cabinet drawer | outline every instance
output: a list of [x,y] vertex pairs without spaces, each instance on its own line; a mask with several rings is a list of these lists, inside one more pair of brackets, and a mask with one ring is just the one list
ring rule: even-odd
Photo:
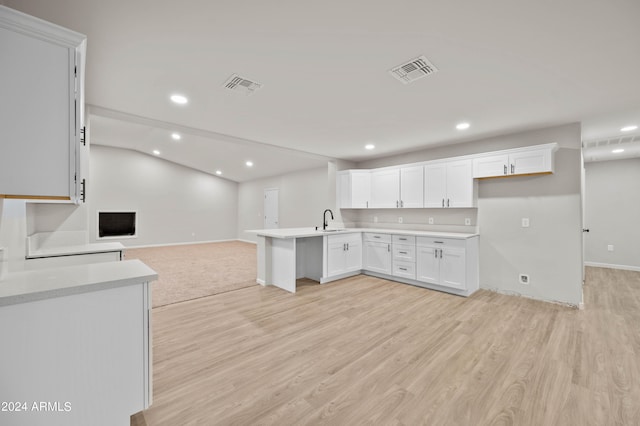
[[408,244],[412,245],[415,244],[416,238],[415,236],[407,235],[393,235],[393,239],[392,240],[394,244]]
[[466,240],[462,239],[441,238],[433,237],[417,237],[417,246],[425,247],[426,246],[445,247],[466,248]]
[[415,262],[415,245],[411,245],[397,244],[393,243],[393,256],[394,260],[410,262]]
[[391,243],[391,235],[389,234],[375,233],[368,233],[368,232],[363,234],[363,237],[365,241],[373,241],[378,242]]
[[415,263],[412,262],[398,261],[394,259],[393,264],[393,268],[392,275],[405,278],[412,279],[416,279],[416,269]]
[[328,244],[336,244],[361,242],[361,233],[341,233],[338,235],[334,234],[332,235],[328,235]]

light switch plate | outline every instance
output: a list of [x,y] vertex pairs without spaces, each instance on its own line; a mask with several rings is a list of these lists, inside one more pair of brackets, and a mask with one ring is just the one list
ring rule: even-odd
[[614,250],[614,246],[612,245],[608,245],[607,248],[608,251],[613,252]]

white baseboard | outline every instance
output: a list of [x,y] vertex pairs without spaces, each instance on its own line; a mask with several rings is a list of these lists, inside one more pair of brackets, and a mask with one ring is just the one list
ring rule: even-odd
[[256,279],[256,283],[257,283],[263,286],[266,286],[266,282],[264,280],[260,279]]
[[616,269],[634,271],[640,271],[640,266],[622,265],[612,264],[593,262],[584,262],[585,266],[596,267],[614,269]]
[[257,245],[257,243],[258,242],[249,240],[241,239],[236,239],[236,241],[238,241],[252,244]]
[[521,297],[533,300],[555,304],[565,306],[570,308],[579,309],[582,302],[580,302],[577,304],[568,302],[560,301],[527,295],[516,292],[516,291],[484,286],[481,285],[480,288],[486,290],[505,295]]

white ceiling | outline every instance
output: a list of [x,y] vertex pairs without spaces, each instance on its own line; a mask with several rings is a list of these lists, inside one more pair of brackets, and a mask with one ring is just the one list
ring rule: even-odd
[[[239,0],[231,1],[103,0],[5,0],[4,4],[88,35],[86,99],[90,105],[122,113],[117,119],[111,117],[92,130],[92,137],[104,144],[126,144],[138,150],[137,141],[113,141],[107,134],[126,134],[126,129],[108,131],[106,127],[127,127],[127,116],[142,117],[188,129],[199,135],[239,143],[250,155],[257,145],[239,140],[264,143],[320,156],[358,161],[438,144],[455,143],[500,134],[572,122],[583,122],[583,139],[616,135],[621,125],[640,124],[640,85],[637,78],[640,67],[640,1],[630,0],[491,1],[414,1],[374,2],[366,0],[307,2],[284,0],[270,2]],[[424,54],[440,71],[406,86],[389,76],[388,69]],[[206,154],[185,140],[166,158],[199,168]],[[249,97],[223,89],[222,84],[234,73],[261,83],[264,87]],[[191,102],[181,108],[167,101],[172,92],[185,94]],[[228,169],[244,167],[241,158],[227,157],[224,151],[217,156],[227,159]],[[455,129],[456,122],[469,121],[472,127],[462,132]],[[205,162],[205,172],[217,167],[212,160]],[[375,143],[376,150],[364,151],[365,143]],[[165,143],[160,134],[148,140]]]

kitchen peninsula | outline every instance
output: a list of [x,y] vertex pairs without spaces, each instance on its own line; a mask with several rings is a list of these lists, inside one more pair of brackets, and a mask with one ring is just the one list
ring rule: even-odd
[[295,294],[297,278],[309,278],[322,284],[362,273],[404,283],[464,296],[468,296],[478,289],[478,233],[464,233],[355,228],[319,230],[312,228],[290,228],[286,229],[254,230],[248,231],[257,234],[257,282],[263,285],[274,285]]
[[[97,263],[10,273],[0,280],[0,332],[3,337],[2,362],[0,366],[0,401],[21,402],[20,407],[2,413],[3,424],[22,425],[130,425],[130,415],[149,407],[152,395],[151,377],[150,284],[158,275],[150,268],[138,260]],[[56,409],[32,410],[33,402],[43,402]]]

